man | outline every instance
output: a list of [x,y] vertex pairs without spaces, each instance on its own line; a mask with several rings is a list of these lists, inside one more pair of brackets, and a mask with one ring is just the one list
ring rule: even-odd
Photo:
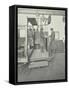
[[30,48],[31,49],[33,45],[33,31],[31,27],[29,30],[28,28],[28,45]]
[[51,33],[50,38],[49,51],[49,56],[51,56],[55,54],[55,33],[52,27],[51,29]]
[[37,28],[35,32],[35,48],[38,49],[40,44],[40,34],[38,28]]
[[40,33],[40,42],[41,52],[44,52],[44,35],[43,28],[41,26]]

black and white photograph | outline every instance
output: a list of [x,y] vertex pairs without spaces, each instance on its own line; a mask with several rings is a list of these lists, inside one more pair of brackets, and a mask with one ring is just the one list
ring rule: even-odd
[[65,10],[54,9],[47,9],[25,8],[19,8],[21,7],[17,8],[17,30],[18,34],[17,36],[18,40],[17,45],[17,55],[18,53],[17,60],[17,82],[22,82],[35,81],[39,81],[60,80],[65,80],[66,78],[65,72],[66,66],[65,61],[66,63],[65,54],[65,44],[66,40],[65,36],[66,28],[66,23],[65,21],[66,17]]

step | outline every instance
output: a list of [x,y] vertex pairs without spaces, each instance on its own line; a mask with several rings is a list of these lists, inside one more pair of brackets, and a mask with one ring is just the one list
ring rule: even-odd
[[43,61],[41,60],[46,61],[51,61],[54,57],[54,56],[53,54],[50,58],[50,56],[46,57],[34,58],[30,58],[30,61],[32,62],[36,61],[34,62],[39,61]]
[[32,68],[38,68],[48,66],[48,61],[37,61],[39,62],[35,61],[37,62],[31,62],[29,65],[30,70]]

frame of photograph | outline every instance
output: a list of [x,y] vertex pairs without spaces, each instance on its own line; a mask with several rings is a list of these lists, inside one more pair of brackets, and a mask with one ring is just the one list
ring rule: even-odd
[[[21,5],[12,5],[14,6],[10,6],[9,9],[9,83],[16,85],[23,84],[35,84],[44,83],[48,83],[63,82],[67,82],[67,8],[55,7],[49,7],[39,6],[35,6]],[[19,82],[17,81],[18,73],[17,75],[18,70],[17,63],[17,59],[18,55],[17,50],[18,46],[17,48],[18,44],[18,33],[17,29],[18,25],[18,17],[17,19],[18,15],[17,12],[18,14],[18,8],[23,8],[36,9],[40,9],[44,10],[42,9],[46,10],[44,9],[53,10],[60,10],[65,11],[65,79],[57,80],[47,80],[35,81],[31,81]]]

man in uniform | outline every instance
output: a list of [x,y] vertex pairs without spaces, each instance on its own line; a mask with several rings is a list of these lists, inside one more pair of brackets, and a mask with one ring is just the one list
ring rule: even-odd
[[51,56],[55,54],[55,33],[52,27],[51,29],[51,33],[50,37],[49,50],[49,56]]
[[40,40],[41,52],[44,52],[44,35],[43,28],[41,26],[40,33]]

